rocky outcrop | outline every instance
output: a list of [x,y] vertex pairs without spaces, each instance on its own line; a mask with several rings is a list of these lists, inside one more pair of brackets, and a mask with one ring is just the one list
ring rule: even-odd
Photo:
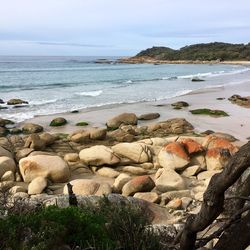
[[110,129],[118,129],[121,124],[130,125],[137,125],[137,116],[133,113],[123,113],[119,115],[118,115],[107,121],[107,127]]
[[43,177],[47,178],[53,182],[65,182],[69,180],[70,174],[69,168],[67,164],[62,158],[58,156],[42,155],[37,155],[35,156],[30,156],[23,158],[19,161],[19,166],[21,174],[23,178],[24,182],[30,182],[37,177]]
[[168,144],[162,148],[158,156],[158,161],[160,165],[161,166],[167,169],[181,169],[187,165],[190,161],[189,157],[180,143],[174,142]]

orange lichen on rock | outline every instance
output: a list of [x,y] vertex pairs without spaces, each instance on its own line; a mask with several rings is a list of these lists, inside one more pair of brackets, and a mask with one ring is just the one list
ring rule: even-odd
[[215,138],[212,138],[208,145],[208,149],[215,148],[224,149],[228,149],[231,154],[233,154],[237,152],[238,150],[239,149],[235,146],[229,141],[225,139],[221,138],[213,137]]
[[200,152],[204,151],[204,149],[202,145],[195,141],[191,139],[183,139],[181,142],[181,143],[189,154]]
[[173,142],[171,143],[170,143],[164,146],[164,147],[167,152],[175,154],[180,157],[188,161],[189,161],[189,158],[183,147],[178,143],[177,142]]

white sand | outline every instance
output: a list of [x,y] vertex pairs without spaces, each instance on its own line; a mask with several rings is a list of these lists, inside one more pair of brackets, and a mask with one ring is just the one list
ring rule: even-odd
[[[233,104],[226,99],[234,94],[238,94],[244,96],[250,96],[250,81],[236,85],[230,85],[225,87],[206,89],[193,92],[190,94],[169,99],[162,101],[138,103],[134,104],[112,105],[98,108],[84,109],[75,114],[69,113],[36,117],[24,122],[30,122],[39,124],[45,127],[46,130],[52,132],[69,133],[76,130],[82,129],[85,127],[76,127],[75,123],[82,121],[86,121],[90,123],[90,126],[104,127],[107,120],[114,116],[124,112],[132,112],[140,115],[145,113],[156,112],[160,113],[161,117],[155,120],[144,122],[139,121],[139,125],[145,125],[154,123],[172,118],[185,118],[195,127],[196,132],[201,132],[209,129],[218,132],[229,133],[242,141],[246,141],[246,138],[250,136],[250,109]],[[201,115],[192,115],[188,110],[202,108],[220,109],[227,112],[230,116],[217,118]],[[68,125],[61,127],[53,128],[48,126],[48,125],[52,119],[61,116],[67,119],[69,123]],[[176,101],[185,101],[189,103],[190,107],[179,110],[174,110],[170,104]],[[219,97],[224,97],[224,100],[215,100]],[[160,104],[165,106],[156,106]]]

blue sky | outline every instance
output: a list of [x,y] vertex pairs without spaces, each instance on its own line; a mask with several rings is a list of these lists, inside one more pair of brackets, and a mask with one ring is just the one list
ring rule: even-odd
[[206,42],[219,41],[237,43],[250,43],[250,0],[244,0],[118,0],[0,0],[0,55],[95,55],[99,56],[112,55],[133,55],[143,49],[154,46],[165,46],[175,48],[179,48],[188,44]]

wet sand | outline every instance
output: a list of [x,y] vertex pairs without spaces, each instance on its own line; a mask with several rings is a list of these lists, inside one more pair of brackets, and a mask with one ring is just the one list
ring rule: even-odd
[[[247,141],[246,138],[250,136],[250,109],[233,104],[226,99],[234,94],[238,94],[244,96],[250,96],[250,81],[249,81],[236,85],[230,85],[223,87],[213,88],[194,91],[186,95],[164,100],[152,102],[145,102],[130,104],[110,105],[97,108],[80,109],[78,113],[66,113],[43,116],[39,116],[25,121],[39,124],[44,126],[45,130],[56,133],[70,133],[77,130],[83,129],[87,129],[91,127],[105,127],[106,121],[114,116],[124,112],[132,112],[138,115],[154,112],[160,113],[160,118],[149,121],[139,121],[139,126],[151,124],[173,118],[184,118],[192,124],[197,132],[202,132],[206,130],[212,130],[216,132],[222,132],[231,134],[241,141]],[[228,117],[221,117],[217,118],[203,115],[194,115],[189,112],[190,110],[199,108],[221,109],[231,115]],[[49,124],[51,120],[56,117],[65,117],[68,121],[68,125],[61,127],[50,127]],[[170,104],[177,101],[187,101],[191,105],[187,108],[184,108],[180,110],[174,110]],[[89,122],[89,126],[83,127],[75,126],[76,122],[86,121]],[[215,98],[226,98],[223,100],[218,100]]]

